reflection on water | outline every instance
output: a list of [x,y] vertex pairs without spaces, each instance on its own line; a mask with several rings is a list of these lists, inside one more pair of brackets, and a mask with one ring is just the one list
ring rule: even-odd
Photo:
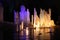
[[27,26],[26,29],[26,35],[29,35],[29,31]]
[[[27,26],[27,28],[22,30],[21,32],[20,30],[20,35],[19,39],[21,40],[50,40],[50,28],[44,28],[38,29],[40,28],[32,29],[30,30]],[[31,38],[32,38],[33,39],[31,39]]]
[[34,31],[34,40],[37,39],[38,36],[40,32],[40,29],[38,28],[37,27]]

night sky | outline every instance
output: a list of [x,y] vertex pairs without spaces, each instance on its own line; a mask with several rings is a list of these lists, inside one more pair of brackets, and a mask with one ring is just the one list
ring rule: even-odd
[[60,16],[60,5],[59,7],[60,1],[58,0],[3,0],[0,2],[2,2],[4,9],[4,21],[14,22],[13,21],[13,10],[16,9],[14,10],[19,11],[20,4],[21,5],[25,5],[26,8],[30,8],[29,9],[32,15],[33,14],[33,10],[35,7],[38,13],[39,16],[40,8],[47,10],[46,11],[50,8],[52,9],[52,19],[56,22],[58,20],[58,16]]

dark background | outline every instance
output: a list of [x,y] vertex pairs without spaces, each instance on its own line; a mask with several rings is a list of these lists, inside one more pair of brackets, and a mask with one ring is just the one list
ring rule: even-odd
[[14,22],[13,21],[13,16],[14,16],[13,12],[14,8],[16,11],[19,11],[20,4],[21,6],[22,4],[25,5],[26,8],[30,8],[29,9],[31,13],[32,14],[33,14],[33,10],[35,7],[39,15],[40,9],[41,8],[46,10],[47,11],[50,7],[52,10],[52,18],[55,22],[56,23],[59,19],[58,18],[60,15],[60,8],[59,4],[60,6],[60,1],[58,0],[2,0],[0,1],[3,5],[4,9],[4,21]]
[[[13,16],[14,18],[13,10],[16,9],[14,10],[19,11],[20,4],[21,6],[22,4],[26,6],[25,7],[30,9],[31,14],[33,14],[33,11],[34,7],[37,9],[38,15],[40,11],[40,8],[45,9],[47,11],[50,7],[52,10],[52,18],[55,22],[55,23],[60,19],[58,19],[60,15],[60,8],[59,4],[60,6],[60,1],[58,0],[0,0],[0,2],[1,2],[4,9],[4,14],[3,12],[4,16],[4,21],[14,22],[13,18],[14,20]],[[13,33],[12,32],[16,30],[13,28],[16,28],[15,25],[10,24],[6,23],[0,23],[0,39],[1,39],[5,40],[3,39],[10,40],[8,39],[13,40]],[[59,40],[60,38],[60,31],[59,27],[60,29],[60,25],[58,28],[56,28],[54,33],[55,37],[54,35],[55,40]],[[3,37],[4,35],[4,39]],[[2,35],[3,35],[3,36],[2,37]]]

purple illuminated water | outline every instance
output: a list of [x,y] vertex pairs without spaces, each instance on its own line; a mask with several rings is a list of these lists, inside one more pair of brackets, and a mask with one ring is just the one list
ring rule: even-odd
[[20,9],[21,9],[20,14],[19,12],[20,16],[20,21],[21,21],[25,22],[23,23],[30,22],[30,16],[29,9],[27,9],[27,12],[24,5],[22,5]]

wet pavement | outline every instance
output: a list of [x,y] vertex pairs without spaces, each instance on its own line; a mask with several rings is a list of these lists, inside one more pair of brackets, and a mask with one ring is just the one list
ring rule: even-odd
[[[18,40],[51,40],[51,36],[52,34],[48,31],[51,29],[41,29],[38,31],[36,31],[36,29],[31,30],[33,29],[29,30],[29,28],[26,32],[26,29],[23,29],[23,30],[19,32],[19,35]],[[28,31],[28,32],[27,33],[27,31]]]
[[[54,29],[54,33],[48,31],[51,29],[40,29],[40,31],[37,31],[33,29],[29,29],[27,33],[25,28],[24,30],[23,30],[19,32],[16,31],[16,27],[14,23],[14,25],[12,24],[4,23],[0,23],[0,40],[60,40],[60,26],[56,26],[55,31]],[[47,31],[46,32],[46,30],[47,30]],[[36,37],[36,35],[37,35],[37,36]]]

